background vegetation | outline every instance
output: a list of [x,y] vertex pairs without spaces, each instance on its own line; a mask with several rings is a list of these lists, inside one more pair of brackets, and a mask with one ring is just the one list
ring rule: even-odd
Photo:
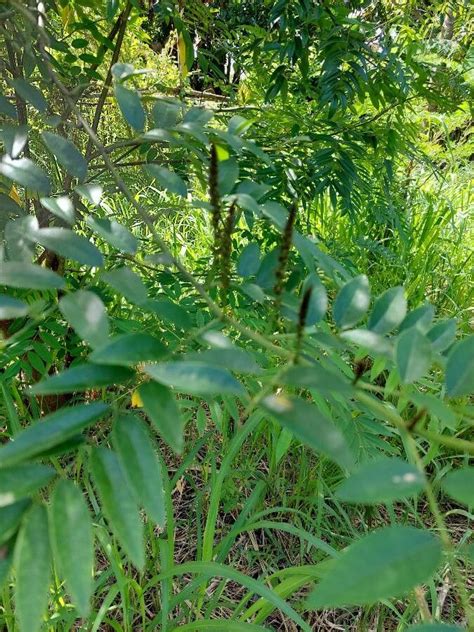
[[396,2],[285,0],[161,1],[119,0],[6,1],[0,5],[0,142],[0,421],[4,436],[0,451],[0,623],[4,630],[170,631],[175,630],[398,630],[439,631],[474,630],[473,581],[474,457],[473,173],[474,13],[469,1]]

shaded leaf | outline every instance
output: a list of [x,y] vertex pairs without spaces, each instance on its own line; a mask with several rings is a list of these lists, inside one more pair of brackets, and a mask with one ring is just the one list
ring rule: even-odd
[[343,286],[339,292],[334,303],[333,310],[334,321],[339,328],[347,328],[352,327],[363,318],[369,308],[370,300],[370,292],[369,281],[365,275],[361,275],[354,278]]
[[113,433],[114,446],[120,459],[125,476],[139,503],[154,522],[163,528],[166,522],[165,503],[161,466],[147,429],[141,420],[135,415],[129,414],[120,416],[114,424]]
[[20,630],[24,632],[38,632],[42,626],[42,617],[46,609],[48,601],[50,574],[50,551],[47,512],[43,505],[35,505],[27,514],[17,539],[14,552],[16,574],[15,593],[15,610]]
[[44,247],[66,258],[73,259],[81,264],[100,268],[103,264],[103,257],[99,250],[89,241],[84,237],[68,229],[60,227],[54,227],[50,228],[43,228],[33,232],[30,238]]
[[448,395],[452,397],[457,397],[474,393],[474,335],[471,335],[458,342],[453,348],[449,354],[446,367],[445,382]]
[[28,305],[22,301],[18,299],[11,297],[7,295],[0,294],[0,320],[3,319],[7,320],[8,319],[18,318],[24,316],[28,313]]
[[121,84],[117,83],[114,88],[115,96],[123,116],[127,123],[133,128],[138,131],[143,131],[145,124],[145,114],[138,91],[126,88]]
[[247,277],[255,275],[260,267],[260,249],[257,243],[253,242],[244,247],[237,261],[237,271],[240,276]]
[[53,469],[44,465],[30,463],[32,464],[23,464],[10,467],[0,467],[0,507],[3,507],[23,498],[47,485],[56,473]]
[[2,262],[0,268],[0,285],[4,285],[12,287],[43,290],[54,289],[62,289],[65,285],[64,279],[53,271],[34,264],[23,262]]
[[454,341],[456,336],[457,319],[453,318],[438,322],[428,331],[427,336],[431,343],[434,351],[441,352],[448,348]]
[[42,206],[61,219],[71,225],[74,224],[75,216],[74,208],[71,200],[66,196],[60,196],[55,198],[49,197],[44,197],[40,199]]
[[102,346],[109,336],[109,324],[106,310],[101,299],[93,292],[82,290],[68,294],[61,298],[59,305],[62,314],[79,336],[81,338],[93,347]]
[[94,402],[89,404],[83,404],[70,407],[65,407],[55,412],[45,416],[39,421],[27,427],[15,436],[15,440],[3,445],[0,449],[0,467],[9,466],[37,456],[70,439],[97,420],[104,416],[108,409],[108,405],[100,402]]
[[94,448],[91,457],[92,475],[102,503],[104,513],[114,533],[135,566],[139,569],[143,568],[145,560],[144,553],[143,528],[138,509],[127,482],[117,456],[114,452],[105,448]]
[[395,353],[396,363],[402,382],[407,383],[411,383],[422,377],[429,369],[431,362],[431,345],[429,341],[417,327],[411,327],[399,335],[396,342]]
[[30,83],[23,78],[19,77],[9,81],[15,90],[22,99],[36,108],[39,112],[44,113],[47,109],[47,102],[41,91],[35,86]]
[[33,385],[30,389],[30,393],[36,395],[43,395],[63,393],[69,393],[77,391],[85,391],[92,388],[103,387],[117,384],[128,381],[135,375],[134,371],[125,367],[93,364],[81,364],[65,370],[57,374],[47,378]]
[[160,435],[176,453],[181,454],[184,445],[183,434],[184,425],[179,408],[170,390],[161,384],[154,382],[148,382],[139,386],[138,393],[146,413],[152,423]]
[[356,605],[370,605],[380,600],[404,595],[414,587],[427,581],[433,574],[441,561],[441,547],[439,541],[430,532],[409,526],[391,526],[373,532],[353,544],[336,559],[327,573],[312,592],[307,601],[308,608],[315,609]]
[[0,544],[2,545],[13,537],[17,531],[21,523],[23,516],[30,505],[30,499],[23,499],[0,508]]
[[144,371],[155,380],[178,391],[195,395],[228,394],[242,395],[246,393],[243,387],[227,370],[195,361],[177,361],[145,365]]
[[131,365],[143,362],[159,360],[167,351],[166,347],[156,338],[148,334],[140,333],[132,333],[119,336],[112,339],[98,348],[90,355],[89,360],[99,364]]
[[73,176],[82,181],[87,175],[87,162],[71,140],[50,132],[44,131],[41,136],[47,147],[55,156],[60,164]]
[[390,502],[416,494],[424,488],[425,478],[422,472],[412,465],[396,457],[385,457],[367,463],[362,466],[337,488],[336,497],[346,502],[369,504],[384,502]]
[[187,196],[187,187],[185,182],[179,175],[162,166],[154,164],[146,164],[146,169],[151,176],[156,179],[161,186],[172,193],[185,197]]
[[79,613],[82,617],[86,617],[90,609],[90,599],[93,587],[92,575],[93,571],[94,555],[92,521],[87,504],[80,489],[71,481],[63,479],[57,483],[52,496],[50,511],[50,521],[52,542],[55,558],[62,576],[66,582],[66,586]]
[[296,438],[316,451],[324,454],[343,467],[350,467],[353,463],[353,456],[347,444],[343,434],[335,424],[324,416],[316,407],[308,402],[298,398],[279,395],[272,395],[264,399],[262,403],[264,409],[281,425],[291,431]]
[[88,216],[85,221],[91,229],[108,243],[119,250],[129,254],[135,254],[137,250],[138,244],[137,240],[128,229],[114,220],[105,219]]
[[444,478],[442,482],[442,486],[446,493],[460,503],[470,506],[474,506],[474,467],[469,467],[465,467],[450,471]]
[[132,303],[141,304],[147,300],[147,290],[140,276],[125,266],[102,274],[102,279]]
[[369,319],[368,328],[379,334],[384,334],[388,333],[400,324],[405,317],[407,309],[407,304],[403,286],[397,286],[386,291],[380,296],[376,300]]
[[4,155],[0,163],[0,174],[28,189],[41,195],[46,196],[50,194],[51,184],[48,175],[29,158],[25,158],[11,159],[8,155]]

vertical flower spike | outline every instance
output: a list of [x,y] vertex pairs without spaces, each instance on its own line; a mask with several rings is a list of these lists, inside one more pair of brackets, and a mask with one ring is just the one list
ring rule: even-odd
[[221,220],[221,215],[220,198],[218,188],[218,159],[216,147],[212,143],[210,154],[209,179],[209,195],[211,207],[213,235],[213,247],[214,269],[218,266],[221,232],[221,228],[220,224]]
[[297,328],[296,333],[295,356],[295,364],[297,361],[300,353],[304,329],[305,327],[311,296],[313,287],[309,286],[304,293],[300,306],[299,313]]
[[223,228],[219,256],[221,264],[221,298],[223,306],[227,305],[228,292],[230,281],[231,258],[232,242],[232,235],[235,217],[235,202],[229,207]]
[[287,221],[284,229],[277,268],[275,273],[276,279],[274,287],[275,300],[277,316],[280,310],[281,302],[281,297],[285,280],[290,249],[291,248],[293,231],[295,221],[297,212],[297,208],[296,204],[293,204],[289,211]]

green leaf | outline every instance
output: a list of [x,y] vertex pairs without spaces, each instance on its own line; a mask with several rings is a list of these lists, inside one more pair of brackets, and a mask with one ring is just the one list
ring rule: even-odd
[[404,595],[416,586],[425,582],[432,576],[441,561],[441,547],[437,538],[427,531],[408,526],[397,525],[380,529],[362,538],[347,549],[335,560],[328,572],[316,587],[307,600],[308,607],[312,609],[358,605],[370,605],[380,600]]
[[175,102],[158,99],[152,109],[152,117],[155,127],[166,129],[173,128],[176,124],[181,109],[179,104]]
[[325,366],[315,364],[311,366],[293,366],[288,369],[281,378],[281,383],[302,388],[314,388],[324,393],[338,392],[349,395],[354,391],[353,387],[345,375],[330,370]]
[[397,286],[386,291],[376,300],[369,319],[368,328],[375,332],[382,335],[388,333],[400,324],[405,317],[407,309],[407,304],[403,286]]
[[50,195],[51,185],[49,178],[44,171],[28,158],[11,159],[8,155],[4,155],[0,163],[0,174],[15,182],[29,190],[43,196]]
[[11,297],[7,295],[0,294],[0,319],[9,319],[18,318],[24,316],[28,313],[28,305],[22,301],[18,299]]
[[50,525],[52,544],[56,561],[58,565],[60,573],[65,580],[66,586],[81,617],[86,617],[90,610],[90,599],[93,587],[93,574],[94,554],[92,521],[87,504],[80,489],[71,481],[63,479],[56,484],[52,497],[50,511]]
[[316,274],[309,275],[304,284],[302,292],[302,297],[311,286],[311,291],[305,323],[305,326],[309,327],[318,323],[325,315],[328,308],[328,299],[326,290],[319,278]]
[[239,175],[239,166],[237,160],[234,158],[230,158],[226,160],[220,161],[218,167],[218,189],[220,197],[230,194],[234,187]]
[[17,112],[15,106],[7,99],[2,95],[0,95],[0,113],[4,114],[4,115],[17,120]]
[[0,508],[0,544],[2,545],[13,537],[17,531],[21,523],[23,516],[30,505],[30,499],[23,499]]
[[57,374],[40,381],[30,388],[30,393],[36,395],[44,395],[64,393],[69,393],[77,391],[85,391],[92,388],[103,387],[114,385],[128,381],[135,375],[134,371],[125,367],[93,364],[82,364],[65,370]]
[[128,229],[114,220],[95,218],[91,216],[88,216],[85,221],[92,230],[108,243],[122,252],[130,254],[135,254],[137,250],[138,246],[137,240]]
[[31,215],[26,215],[7,222],[5,226],[4,235],[8,257],[9,261],[21,261],[30,262],[35,254],[35,247],[27,237],[32,231],[38,230],[38,222],[35,216]]
[[143,534],[143,527],[137,506],[124,474],[117,455],[113,452],[105,448],[95,448],[92,453],[91,460],[92,475],[102,503],[104,513],[114,533],[132,562],[139,570],[143,568],[145,562]]
[[185,354],[186,361],[195,361],[241,373],[245,373],[258,375],[262,373],[262,369],[257,363],[251,354],[243,349],[237,347],[227,348],[213,349],[196,352],[192,352]]
[[396,457],[384,457],[364,464],[336,489],[336,497],[346,502],[354,503],[371,504],[383,502],[390,502],[416,494],[425,487],[425,477],[417,468]]
[[435,311],[433,305],[426,303],[407,314],[400,326],[400,332],[401,332],[411,327],[415,327],[425,334],[430,327],[433,320]]
[[127,366],[143,362],[160,360],[167,351],[166,347],[156,338],[148,334],[140,333],[132,333],[115,337],[105,344],[96,349],[89,357],[90,361],[100,364],[123,365]]
[[14,552],[16,574],[15,593],[15,610],[21,632],[38,632],[42,626],[42,617],[47,607],[49,590],[50,574],[50,552],[47,511],[43,505],[35,505],[27,514],[17,539]]
[[75,191],[89,202],[95,206],[99,205],[102,197],[103,189],[101,185],[94,183],[79,185],[75,187]]
[[155,382],[147,382],[139,387],[138,392],[143,403],[144,408],[147,415],[157,431],[166,442],[176,453],[181,454],[184,446],[183,432],[184,426],[180,411],[171,391],[164,386]]
[[429,369],[431,362],[431,344],[424,334],[416,327],[411,327],[400,334],[397,339],[395,349],[395,355],[397,367],[402,382],[407,383],[412,383],[422,377]]
[[242,385],[227,370],[194,361],[174,361],[151,365],[144,365],[144,371],[155,380],[180,392],[196,395],[229,394],[244,395],[245,391]]
[[431,341],[433,350],[438,352],[442,352],[446,349],[454,342],[456,335],[457,320],[454,318],[438,322],[428,331],[427,336],[430,341]]
[[474,507],[474,467],[469,467],[465,467],[450,471],[444,478],[442,482],[443,489],[446,493],[457,501],[468,506]]
[[343,331],[340,335],[342,339],[347,340],[373,353],[392,357],[393,351],[392,345],[387,338],[366,329],[353,329],[351,330]]
[[334,303],[333,310],[334,321],[339,328],[348,328],[352,327],[362,319],[368,310],[370,302],[370,290],[368,278],[364,275],[359,275],[344,285],[339,292]]
[[343,434],[335,424],[324,416],[313,404],[298,398],[279,395],[272,395],[264,399],[262,403],[264,409],[282,426],[291,431],[296,438],[316,451],[324,454],[343,467],[348,468],[353,465],[353,456],[347,444]]
[[10,81],[11,84],[20,97],[25,101],[29,103],[41,113],[44,113],[47,109],[48,104],[41,91],[35,86],[31,84],[23,78],[19,77]]
[[184,308],[167,298],[165,299],[156,299],[149,300],[142,306],[143,308],[153,312],[163,320],[172,324],[179,329],[186,330],[192,326],[192,321],[189,314],[185,310]]
[[122,84],[116,83],[114,90],[115,96],[123,116],[127,123],[133,128],[138,131],[143,131],[145,124],[145,114],[138,91],[126,88]]
[[102,274],[102,279],[132,303],[139,304],[144,303],[147,299],[147,290],[140,276],[128,268],[122,267]]
[[244,247],[237,261],[237,271],[240,276],[245,277],[253,276],[257,273],[260,266],[260,249],[257,243],[253,242]]
[[30,463],[32,464],[23,464],[11,467],[0,467],[0,507],[3,507],[23,498],[45,486],[55,476],[56,472],[51,468],[43,465]]
[[59,255],[69,259],[73,259],[81,264],[94,267],[100,267],[104,264],[102,255],[98,249],[89,241],[84,237],[75,233],[68,229],[60,227],[54,227],[52,228],[43,228],[36,231],[32,232],[31,237],[33,241],[37,242],[47,249],[51,250]]
[[82,290],[61,297],[59,304],[60,310],[64,317],[80,337],[92,347],[97,347],[102,346],[109,336],[109,324],[106,310],[101,299],[93,292]]
[[86,177],[88,167],[87,162],[72,141],[56,134],[50,132],[44,131],[41,136],[47,147],[54,155],[58,161],[72,176],[77,177],[80,181]]
[[62,289],[65,285],[64,279],[53,271],[34,264],[23,262],[2,262],[0,268],[0,285],[4,285],[12,287],[21,288],[42,290],[57,289]]
[[5,148],[6,153],[13,159],[17,158],[23,149],[27,141],[28,135],[28,127],[25,125],[11,125],[4,123],[0,133],[0,137],[2,138]]
[[129,414],[120,416],[114,424],[113,433],[113,442],[127,480],[139,503],[145,510],[151,519],[163,529],[166,521],[163,481],[161,466],[150,437],[147,428],[137,416]]
[[180,176],[166,168],[155,164],[148,164],[145,168],[152,177],[157,180],[160,185],[167,190],[180,196],[186,198],[187,196],[187,187],[185,182]]
[[452,397],[457,397],[467,395],[474,393],[474,335],[471,335],[458,342],[449,353],[446,367],[445,382],[448,395]]
[[104,416],[108,409],[106,404],[98,402],[83,404],[72,407],[65,407],[53,413],[43,417],[40,421],[28,426],[15,436],[15,440],[3,445],[0,449],[0,467],[9,466],[37,456],[72,438],[94,422]]
[[40,199],[41,205],[49,211],[67,223],[73,226],[75,219],[75,214],[72,202],[67,196],[60,196],[55,198],[49,197],[44,197]]

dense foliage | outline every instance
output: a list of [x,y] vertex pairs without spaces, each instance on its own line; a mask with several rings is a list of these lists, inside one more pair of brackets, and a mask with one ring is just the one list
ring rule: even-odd
[[424,2],[279,0],[165,1],[7,0],[0,5],[0,143],[0,419],[4,435],[0,451],[0,622],[4,630],[236,630],[474,630],[473,581],[474,440],[473,231],[473,179],[474,13],[469,2]]

